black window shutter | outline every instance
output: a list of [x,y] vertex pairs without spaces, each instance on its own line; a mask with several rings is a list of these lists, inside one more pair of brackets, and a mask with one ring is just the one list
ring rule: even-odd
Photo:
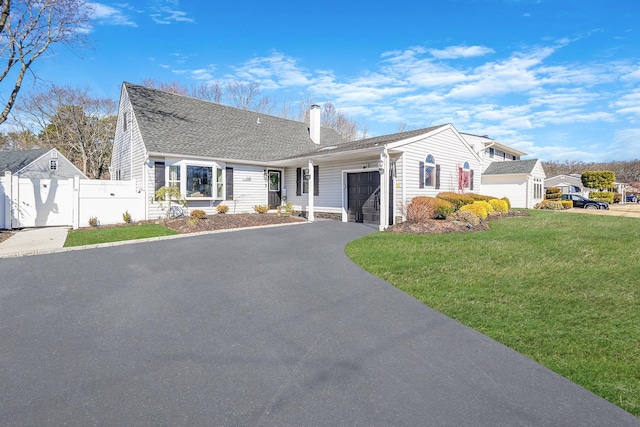
[[473,190],[474,188],[473,182],[474,176],[474,170],[470,170],[470,190]]
[[435,185],[435,189],[440,189],[440,165],[436,165],[436,172]]
[[156,162],[154,163],[155,175],[155,191],[158,191],[161,187],[165,186],[165,163],[163,162]]
[[233,200],[233,184],[234,186],[233,179],[233,168],[227,167],[226,170],[226,200]]
[[301,196],[302,192],[302,168],[297,168],[296,171],[296,196]]
[[424,188],[425,184],[425,166],[424,162],[419,162],[419,188]]
[[319,166],[315,165],[317,166],[314,166],[314,172],[313,170],[314,176],[314,196],[318,196],[319,194]]

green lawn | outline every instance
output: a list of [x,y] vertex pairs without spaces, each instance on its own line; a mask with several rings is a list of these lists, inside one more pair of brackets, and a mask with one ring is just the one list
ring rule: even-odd
[[368,271],[388,281],[426,304],[524,354],[635,415],[640,417],[640,219],[543,211],[534,211],[530,217],[508,218],[490,222],[491,230],[486,232],[436,235],[398,235],[390,233],[376,233],[350,243],[346,250],[350,257]]
[[68,236],[65,242],[65,247],[70,247],[112,242],[139,239],[153,237],[174,235],[178,232],[158,224],[143,224],[141,225],[136,225],[105,228],[98,228],[92,229],[71,231]]

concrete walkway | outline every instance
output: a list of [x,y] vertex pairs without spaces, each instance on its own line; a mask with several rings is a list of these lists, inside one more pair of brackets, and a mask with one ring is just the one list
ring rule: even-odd
[[24,229],[17,232],[10,238],[0,243],[0,258],[15,257],[29,255],[41,254],[54,252],[63,247],[68,233],[69,227],[45,227],[41,228],[34,228]]

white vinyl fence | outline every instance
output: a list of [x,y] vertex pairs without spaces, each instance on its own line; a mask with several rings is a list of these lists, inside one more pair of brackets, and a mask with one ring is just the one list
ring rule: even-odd
[[128,211],[133,220],[145,220],[145,201],[144,194],[138,191],[135,181],[88,180],[77,177],[70,179],[41,179],[19,178],[7,172],[4,177],[0,177],[0,229],[8,229],[53,226],[69,226],[75,228],[88,226],[90,217],[96,217],[101,225],[123,223],[123,212]]

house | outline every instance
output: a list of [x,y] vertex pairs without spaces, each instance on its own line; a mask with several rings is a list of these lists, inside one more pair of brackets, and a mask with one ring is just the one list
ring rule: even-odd
[[[544,184],[544,188],[555,187],[560,188],[563,194],[578,194],[588,198],[591,192],[597,192],[601,190],[585,187],[582,181],[582,174],[562,174],[545,179]],[[626,194],[626,183],[614,182],[614,191],[621,194],[621,202],[624,203]]]
[[81,171],[55,148],[45,148],[41,149],[37,149],[14,151],[0,151],[0,176],[8,172],[15,176],[23,178],[44,179],[68,179],[78,175],[83,179],[89,179]]
[[122,87],[110,171],[113,180],[135,180],[139,192],[144,193],[146,220],[166,216],[166,203],[155,201],[155,191],[164,186],[178,186],[191,207],[213,214],[219,204],[228,205],[230,213],[252,212],[255,205],[267,205],[271,210],[284,203],[291,203],[296,210],[305,212],[309,220],[319,217],[331,217],[346,221],[372,223],[383,229],[404,217],[404,207],[415,195],[434,196],[443,191],[484,193],[482,175],[484,146],[478,151],[451,124],[447,124],[345,143],[334,130],[321,127],[320,107],[310,107],[310,124],[243,110],[124,82]]
[[521,157],[526,155],[527,153],[501,143],[488,137],[462,133],[467,142],[477,150],[482,159],[482,176],[481,180],[482,194],[497,197],[508,197],[513,208],[534,208],[536,204],[544,199],[544,187],[545,173],[540,161],[536,159],[521,160]]

